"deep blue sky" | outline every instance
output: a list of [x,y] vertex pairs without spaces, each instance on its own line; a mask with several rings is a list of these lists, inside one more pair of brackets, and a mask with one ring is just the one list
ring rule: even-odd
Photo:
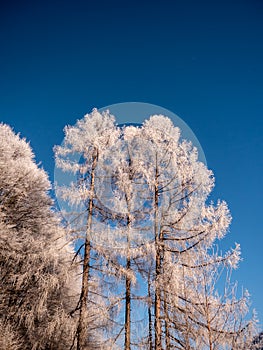
[[63,135],[62,130],[65,124],[72,124],[93,108],[120,102],[137,101],[152,103],[166,108],[176,113],[189,125],[200,141],[206,156],[209,167],[214,171],[216,178],[216,187],[212,198],[224,198],[229,204],[233,217],[230,233],[224,241],[223,248],[237,242],[241,243],[243,260],[234,277],[251,292],[254,306],[258,311],[263,324],[263,301],[262,297],[263,279],[263,227],[262,223],[263,213],[263,156],[263,4],[261,0],[219,1],[145,1],[141,3],[134,1],[28,1],[0,1],[0,120],[12,126],[31,142],[37,158],[53,179],[54,164],[52,146],[61,142]]

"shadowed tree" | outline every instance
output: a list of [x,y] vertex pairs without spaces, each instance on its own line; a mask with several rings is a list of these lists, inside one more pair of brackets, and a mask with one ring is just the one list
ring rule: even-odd
[[1,124],[0,129],[0,269],[1,276],[0,287],[0,307],[1,349],[46,349],[69,349],[73,342],[76,320],[70,316],[70,312],[76,305],[80,291],[76,266],[72,265],[73,252],[65,237],[65,233],[55,215],[51,210],[52,202],[47,193],[50,188],[50,184],[44,171],[35,164],[33,154],[28,144],[11,130],[9,126]]

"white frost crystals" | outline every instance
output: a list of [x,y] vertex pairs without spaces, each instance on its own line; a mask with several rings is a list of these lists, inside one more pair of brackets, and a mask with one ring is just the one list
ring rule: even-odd
[[[197,149],[188,141],[180,139],[180,129],[174,126],[170,119],[162,115],[153,115],[140,126],[118,126],[113,116],[107,111],[101,113],[95,108],[91,114],[87,115],[74,126],[65,126],[65,136],[62,146],[54,147],[57,171],[62,171],[56,177],[56,192],[58,199],[66,202],[65,218],[69,225],[72,219],[74,231],[78,222],[79,238],[85,226],[89,199],[95,202],[92,236],[94,240],[101,243],[114,244],[114,239],[105,237],[105,243],[102,237],[103,233],[108,234],[114,230],[116,237],[121,235],[117,230],[119,226],[113,223],[127,215],[128,211],[136,221],[144,222],[145,228],[140,227],[136,236],[136,224],[133,228],[134,239],[137,245],[153,241],[154,237],[153,231],[149,225],[153,217],[153,192],[158,186],[158,199],[162,213],[158,214],[166,230],[176,230],[178,236],[189,236],[186,242],[194,241],[202,236],[203,245],[207,240],[208,245],[212,244],[214,240],[222,238],[228,229],[231,219],[227,206],[225,202],[218,202],[217,206],[204,204],[214,185],[213,174],[202,162],[198,161]],[[94,187],[91,192],[90,186],[91,174],[94,169]],[[195,232],[198,228],[201,233],[196,234],[189,234],[194,224]],[[99,235],[96,234],[96,224]],[[62,176],[69,173],[69,177]],[[158,171],[158,182],[156,177]]]
[[75,330],[76,320],[69,316],[70,311],[76,307],[81,287],[77,288],[77,266],[72,264],[73,252],[65,238],[65,233],[51,209],[52,202],[47,193],[50,187],[46,173],[35,164],[33,154],[28,143],[13,132],[9,126],[0,124],[0,277],[0,349],[5,350],[22,350],[65,349],[70,347],[73,341]]
[[[48,194],[50,185],[45,172],[36,165],[30,146],[7,126],[0,123],[0,350],[118,350],[249,350],[255,332],[256,318],[249,314],[249,293],[238,293],[237,284],[231,282],[231,271],[239,266],[240,248],[238,244],[227,252],[221,254],[218,244],[228,231],[231,219],[227,204],[223,201],[208,204],[208,197],[214,186],[214,175],[198,158],[197,148],[181,137],[182,131],[165,115],[154,114],[141,124],[120,126],[108,111],[94,110],[75,125],[66,127],[64,144],[55,148],[55,157],[63,185],[58,190],[66,205],[65,219],[61,222],[52,208],[53,202]],[[70,242],[74,243],[76,251],[72,250]]]
[[[98,268],[98,258],[104,274],[108,275],[108,284],[116,283],[120,287],[114,292],[110,291],[112,303],[118,311],[115,320],[119,325],[112,331],[111,340],[115,347],[124,344],[124,350],[143,348],[153,350],[171,349],[246,349],[254,332],[255,318],[250,321],[244,315],[244,305],[248,306],[248,295],[236,298],[236,287],[226,278],[224,295],[218,296],[217,287],[223,270],[230,271],[238,266],[240,255],[239,245],[222,255],[218,253],[217,243],[227,233],[231,218],[227,205],[224,201],[207,204],[207,199],[214,186],[213,173],[198,158],[198,151],[189,141],[180,139],[180,129],[165,115],[153,115],[139,126],[119,126],[109,111],[101,112],[95,109],[74,126],[65,128],[64,145],[55,147],[56,167],[72,174],[70,183],[57,188],[57,194],[67,201],[68,207],[65,217],[70,233],[80,249],[80,254],[84,261],[83,270],[86,274],[83,287],[88,297],[93,267]],[[141,320],[131,311],[137,308],[145,317]],[[143,333],[138,330],[146,328]],[[79,334],[83,331],[80,325]]]

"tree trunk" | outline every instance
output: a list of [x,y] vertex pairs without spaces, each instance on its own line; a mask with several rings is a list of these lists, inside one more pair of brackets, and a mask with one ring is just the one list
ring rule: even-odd
[[83,265],[82,287],[82,288],[80,300],[80,312],[77,333],[77,350],[81,350],[84,349],[86,338],[87,327],[86,323],[87,301],[88,296],[89,278],[89,272],[90,252],[91,248],[90,246],[90,242],[87,238],[85,244],[84,260]]
[[[131,307],[131,282],[129,277],[126,277],[126,286],[125,305],[125,350],[130,350],[130,343],[131,339],[130,335],[131,329],[130,325]],[[126,267],[129,272],[129,270],[131,265],[130,263],[130,259],[128,256]]]
[[163,294],[164,302],[164,313],[165,331],[165,338],[166,350],[169,350],[170,348],[170,336],[169,325],[169,321],[168,306],[166,298],[166,293],[164,290],[164,296]]
[[155,299],[155,350],[161,350],[161,290],[159,285],[159,281],[161,262],[160,253],[159,249],[157,249],[156,256],[156,280]]
[[151,292],[151,288],[150,281],[151,283],[150,277],[150,273],[149,271],[148,278],[148,296],[149,300],[148,309],[148,334],[149,350],[153,350],[153,346],[152,331],[152,318],[151,309],[152,305]]
[[77,332],[77,350],[82,350],[85,348],[85,344],[87,340],[87,302],[89,290],[90,263],[91,241],[90,239],[92,223],[93,205],[94,190],[95,178],[95,170],[97,162],[97,156],[98,158],[97,152],[93,157],[92,170],[91,174],[90,187],[91,196],[89,200],[88,211],[88,215],[86,233],[84,252],[83,264],[82,283],[81,295],[80,300],[80,311]]
[[158,210],[158,176],[159,178],[157,163],[157,153],[156,156],[156,160],[155,181],[154,204],[154,223],[155,245],[156,255],[155,278],[156,283],[155,292],[155,303],[154,307],[155,315],[155,350],[161,350],[161,290],[159,285],[160,281],[159,282],[161,271],[161,252],[159,239]]
[[[125,350],[130,350],[131,346],[131,281],[129,275],[126,278],[126,282],[125,303],[125,347],[124,345]],[[127,225],[127,255],[126,266],[126,270],[129,274],[131,268],[130,247],[130,231],[131,227],[130,206],[130,202],[128,197],[126,193],[126,201],[128,210]]]

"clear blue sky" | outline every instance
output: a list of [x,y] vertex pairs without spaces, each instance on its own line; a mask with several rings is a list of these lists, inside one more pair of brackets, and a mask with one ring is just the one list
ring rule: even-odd
[[263,4],[261,0],[181,1],[82,1],[52,0],[41,1],[0,1],[0,120],[12,126],[30,141],[36,155],[50,175],[52,181],[54,167],[52,146],[61,142],[63,135],[62,130],[65,124],[72,124],[93,108],[120,102],[137,101],[152,103],[166,108],[178,114],[191,128],[199,139],[205,153],[208,165],[215,173],[217,183],[212,198],[222,198],[228,202],[233,218],[230,233],[221,245],[225,248],[237,242],[241,243],[243,260],[234,277],[251,292],[253,303],[263,324],[263,301],[262,297],[263,279],[263,224],[263,156]]

